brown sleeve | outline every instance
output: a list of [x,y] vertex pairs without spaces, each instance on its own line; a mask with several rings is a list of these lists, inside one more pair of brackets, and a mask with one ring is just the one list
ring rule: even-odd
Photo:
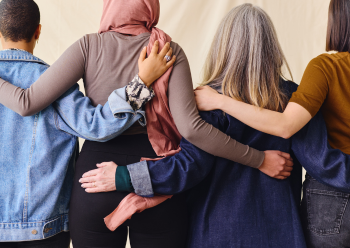
[[294,102],[300,105],[310,112],[311,116],[314,117],[317,113],[323,104],[327,96],[329,90],[328,83],[329,77],[331,76],[332,66],[332,62],[328,60],[325,56],[320,56],[310,61],[305,71],[300,84],[296,92],[294,92],[289,102]]
[[199,148],[213,155],[231,160],[251,167],[258,168],[262,163],[265,157],[264,152],[259,151],[242,144],[238,142],[206,122],[202,120],[199,114],[194,97],[192,79],[189,64],[186,56],[182,49],[175,44],[173,44],[174,54],[177,54],[177,60],[170,78],[168,94],[169,96],[169,106],[176,125],[181,135],[190,142]]
[[67,49],[59,59],[28,89],[23,89],[15,86],[10,83],[0,79],[0,103],[23,116],[30,116],[46,108],[63,94],[81,79],[85,70],[85,46],[84,37]]

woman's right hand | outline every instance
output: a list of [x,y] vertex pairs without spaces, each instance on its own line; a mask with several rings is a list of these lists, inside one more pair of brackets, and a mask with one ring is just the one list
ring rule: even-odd
[[174,64],[176,60],[175,54],[168,63],[165,56],[171,57],[173,52],[171,46],[170,48],[170,43],[166,43],[160,53],[158,55],[159,47],[159,42],[155,41],[150,55],[146,59],[147,53],[147,46],[142,51],[138,62],[139,70],[139,76],[144,83],[145,83],[148,88],[169,69]]
[[265,151],[265,158],[262,165],[259,168],[260,171],[269,176],[278,179],[283,180],[289,177],[290,176],[293,169],[293,161],[290,155],[290,154],[285,153],[280,151]]

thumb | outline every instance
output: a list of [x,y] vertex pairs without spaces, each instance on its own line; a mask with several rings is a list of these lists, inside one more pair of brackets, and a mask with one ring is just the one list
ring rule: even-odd
[[107,166],[109,163],[105,162],[103,163],[102,163],[95,165],[99,168],[102,168]]

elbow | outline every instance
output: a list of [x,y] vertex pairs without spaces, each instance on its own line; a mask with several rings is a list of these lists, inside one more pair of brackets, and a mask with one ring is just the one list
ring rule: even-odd
[[21,110],[17,112],[17,113],[23,117],[28,117],[33,115],[36,113],[33,113],[27,110]]
[[278,136],[284,139],[290,139],[294,134],[291,130],[291,128],[287,125],[285,126],[283,126],[280,130]]
[[191,143],[193,143],[193,142],[196,132],[193,128],[187,127],[180,130],[179,131],[182,137]]

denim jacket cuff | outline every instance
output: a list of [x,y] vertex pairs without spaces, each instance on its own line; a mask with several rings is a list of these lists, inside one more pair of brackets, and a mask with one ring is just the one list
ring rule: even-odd
[[149,102],[155,95],[154,91],[152,87],[148,88],[137,74],[132,81],[126,86],[125,90],[126,96],[126,100],[132,107],[135,111],[143,108],[147,102]]
[[115,117],[116,118],[123,119],[127,118],[126,117],[125,113],[130,113],[134,114],[134,111],[132,107],[126,101],[125,87],[123,87],[112,92],[108,99],[110,109]]
[[145,197],[153,197],[154,195],[153,189],[149,172],[147,163],[146,161],[142,161],[137,163],[128,165],[127,167],[129,171],[131,179],[131,181],[137,195]]

